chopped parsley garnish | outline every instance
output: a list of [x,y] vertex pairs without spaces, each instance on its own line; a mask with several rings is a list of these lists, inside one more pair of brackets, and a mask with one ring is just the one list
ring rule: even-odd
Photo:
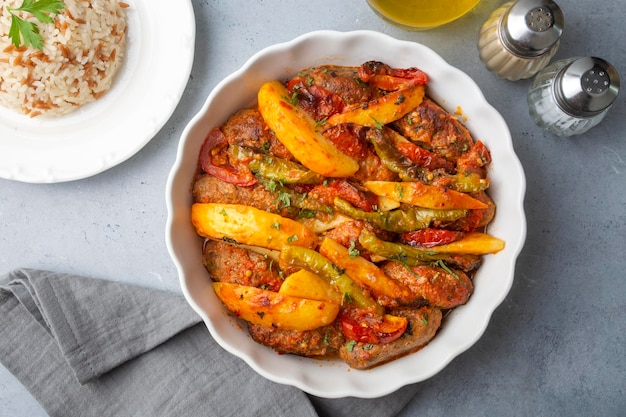
[[458,275],[453,271],[449,268],[443,260],[436,260],[438,261],[432,263],[433,266],[435,266],[439,267],[449,274],[453,276],[455,279],[459,279]]
[[286,96],[282,96],[283,99],[293,106],[296,106],[298,103],[297,92],[295,92],[291,94],[292,95],[288,97]]
[[319,127],[325,126],[327,123],[326,119],[322,119],[322,120],[317,121],[315,125],[316,128]]
[[342,294],[341,305],[345,305],[347,303],[351,303],[352,299],[352,298],[350,294],[351,293],[345,292]]
[[299,219],[309,219],[315,217],[316,211],[308,209],[301,209],[297,217]]
[[384,126],[384,125],[375,118],[372,116],[370,116],[373,121],[374,121],[375,125],[378,130],[382,130]]
[[357,343],[355,340],[350,340],[346,345],[346,349],[348,352],[352,352],[354,348]]
[[353,258],[360,255],[360,251],[356,248],[356,244],[354,240],[350,240],[350,245],[348,249],[348,253],[351,259],[352,258]]
[[339,275],[341,275],[345,273],[345,269],[340,268],[340,267],[334,264],[332,264],[332,269]]
[[271,179],[264,184],[266,189],[272,193],[274,193],[276,190],[278,186],[277,182],[275,180]]
[[291,206],[291,200],[292,194],[282,191],[279,190],[278,193],[277,199],[274,201],[280,204],[278,208],[286,208]]
[[405,197],[404,196],[405,191],[403,186],[401,185],[403,184],[397,184],[396,186],[397,196],[399,200],[401,200]]

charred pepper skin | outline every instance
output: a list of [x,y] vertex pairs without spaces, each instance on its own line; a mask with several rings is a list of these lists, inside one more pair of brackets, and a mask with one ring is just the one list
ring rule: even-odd
[[417,165],[407,157],[403,155],[390,143],[385,138],[382,129],[369,129],[366,136],[373,146],[376,153],[383,164],[391,171],[395,173],[404,181],[417,181],[430,182],[433,178],[433,174],[427,170]]

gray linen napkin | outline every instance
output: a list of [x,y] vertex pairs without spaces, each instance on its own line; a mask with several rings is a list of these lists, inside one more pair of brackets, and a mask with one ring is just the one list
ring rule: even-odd
[[336,417],[362,415],[386,417],[396,415],[414,395],[415,388],[407,387],[380,399],[367,400],[350,398],[332,400],[308,396],[296,388],[273,383],[259,376],[242,361],[221,349],[210,336],[201,320],[181,296],[167,292],[104,280],[31,269],[17,269],[0,278],[0,361],[35,397],[50,416],[261,416],[331,416]]

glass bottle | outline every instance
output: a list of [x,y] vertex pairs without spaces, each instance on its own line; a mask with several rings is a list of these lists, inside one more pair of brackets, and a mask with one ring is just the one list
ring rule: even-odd
[[619,75],[614,67],[603,59],[594,57],[575,57],[557,61],[540,71],[532,82],[527,96],[530,114],[537,125],[559,136],[570,136],[583,133],[599,123],[605,116],[619,93],[620,83]]
[[492,13],[481,27],[478,44],[480,58],[489,70],[499,77],[514,81],[531,77],[548,64],[558,49],[564,25],[564,16],[558,5],[553,0],[519,0],[506,3]]

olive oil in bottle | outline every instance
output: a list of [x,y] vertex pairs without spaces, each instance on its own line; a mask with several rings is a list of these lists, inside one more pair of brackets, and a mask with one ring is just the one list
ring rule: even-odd
[[397,26],[411,30],[423,30],[433,28],[450,22],[464,15],[472,9],[480,0],[368,0],[368,3],[373,10],[384,19]]

